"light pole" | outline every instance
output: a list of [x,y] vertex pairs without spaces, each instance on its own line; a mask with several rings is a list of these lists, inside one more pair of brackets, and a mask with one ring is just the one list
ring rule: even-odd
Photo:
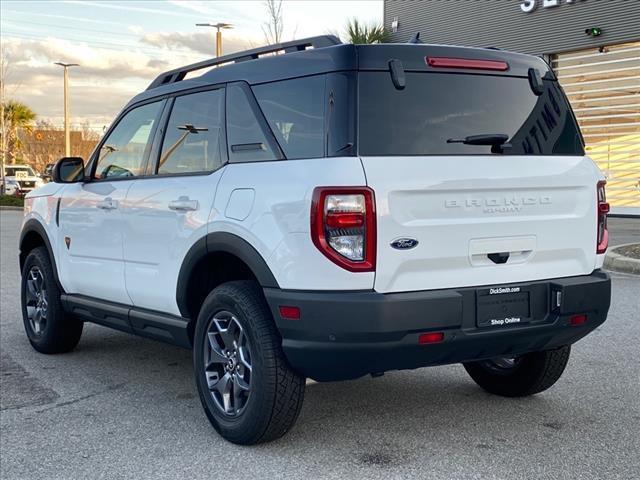
[[222,54],[222,34],[221,29],[229,29],[233,28],[233,24],[220,22],[215,24],[209,23],[197,23],[196,26],[213,27],[217,29],[216,34],[216,57],[220,57]]
[[78,66],[80,65],[73,63],[69,63],[55,62],[55,64],[64,67],[64,118],[65,140],[65,156],[67,157],[71,156],[70,140],[69,117],[69,110],[68,87],[68,71],[69,67]]

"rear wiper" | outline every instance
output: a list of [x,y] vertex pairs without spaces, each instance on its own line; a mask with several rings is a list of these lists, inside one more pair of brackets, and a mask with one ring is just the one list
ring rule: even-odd
[[447,140],[447,143],[461,143],[467,145],[487,145],[492,147],[492,153],[503,153],[504,150],[509,148],[512,146],[507,141],[510,136],[503,134],[482,134],[478,135],[473,135],[467,136],[462,139],[455,139],[451,138]]

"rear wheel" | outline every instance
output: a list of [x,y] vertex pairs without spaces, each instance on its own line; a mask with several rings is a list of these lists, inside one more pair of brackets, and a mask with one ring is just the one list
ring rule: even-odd
[[554,350],[535,352],[515,357],[504,357],[481,361],[465,363],[464,367],[473,380],[481,387],[490,393],[508,397],[516,397],[527,396],[539,393],[551,387],[561,376],[567,364],[570,354],[570,345]]
[[50,354],[67,352],[75,348],[80,339],[83,328],[83,323],[68,315],[63,310],[60,298],[61,293],[55,278],[52,265],[46,247],[39,247],[32,250],[26,258],[22,269],[21,292],[22,311],[24,327],[28,338],[33,348],[42,353]]
[[254,444],[274,440],[285,434],[294,424],[300,411],[304,395],[305,379],[292,370],[287,363],[281,348],[281,340],[259,286],[251,281],[234,281],[219,286],[208,295],[204,302],[198,317],[194,338],[194,368],[199,395],[207,416],[214,427],[225,439],[237,444]]

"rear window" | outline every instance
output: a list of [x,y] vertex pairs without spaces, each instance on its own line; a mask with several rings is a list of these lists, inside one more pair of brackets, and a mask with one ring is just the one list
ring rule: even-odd
[[406,73],[406,86],[403,91],[395,89],[388,72],[360,72],[359,77],[359,154],[374,156],[409,155],[452,155],[491,154],[491,145],[467,145],[460,143],[447,143],[448,139],[460,140],[468,136],[490,134],[503,134],[508,136],[511,147],[503,152],[509,155],[584,155],[582,139],[572,113],[556,82],[544,80],[545,91],[538,97],[531,90],[528,78],[471,74]]

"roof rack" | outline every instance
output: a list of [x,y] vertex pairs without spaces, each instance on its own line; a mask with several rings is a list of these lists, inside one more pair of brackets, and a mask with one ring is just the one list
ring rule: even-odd
[[258,59],[261,55],[282,51],[288,53],[306,50],[308,47],[319,48],[341,44],[341,42],[335,35],[324,35],[270,45],[210,59],[185,66],[162,73],[149,85],[148,90],[164,85],[174,83],[183,80],[188,73],[217,65],[228,63],[237,63],[250,60]]

